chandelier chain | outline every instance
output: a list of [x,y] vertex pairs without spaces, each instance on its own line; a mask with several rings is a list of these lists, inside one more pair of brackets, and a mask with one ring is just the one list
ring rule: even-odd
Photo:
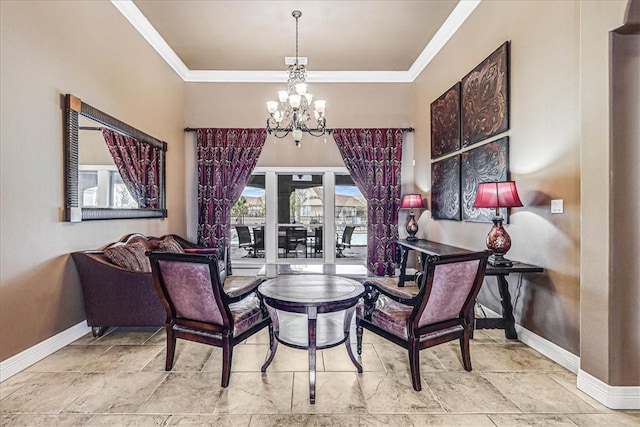
[[296,16],[295,11],[294,12],[294,16],[296,20],[296,38],[295,51],[296,55],[295,62],[297,66],[298,64],[298,49],[299,45],[298,40],[298,22],[299,16]]

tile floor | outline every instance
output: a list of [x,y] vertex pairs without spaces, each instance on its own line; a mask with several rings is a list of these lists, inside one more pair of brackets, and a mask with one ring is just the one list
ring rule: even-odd
[[640,426],[640,411],[612,411],[576,389],[576,376],[518,341],[506,341],[501,331],[477,331],[471,347],[474,370],[469,373],[462,369],[457,343],[450,343],[421,351],[422,392],[415,392],[411,386],[406,352],[366,331],[362,357],[363,373],[357,374],[342,346],[318,352],[317,404],[309,405],[307,353],[280,345],[274,361],[264,375],[259,370],[267,352],[268,334],[263,331],[235,348],[230,386],[226,389],[220,388],[221,349],[179,340],[173,372],[164,372],[164,329],[116,328],[97,340],[89,334],[0,384],[0,426],[167,426],[172,425],[241,426],[375,426]]

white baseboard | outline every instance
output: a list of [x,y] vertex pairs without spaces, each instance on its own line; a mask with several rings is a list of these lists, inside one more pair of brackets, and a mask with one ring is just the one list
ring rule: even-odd
[[84,320],[70,328],[55,335],[18,354],[0,362],[0,382],[4,381],[9,378],[41,360],[60,349],[87,334],[91,329]]
[[[526,329],[520,325],[516,323],[515,328],[518,335],[518,339],[525,344],[567,369],[576,374],[578,373],[580,366],[580,358],[572,353]],[[482,306],[484,312],[492,317],[501,317],[501,315],[486,307]]]
[[595,377],[582,370],[579,370],[577,380],[577,388],[584,392],[609,408],[614,409],[628,409],[626,410],[640,409],[640,386],[612,386],[607,384]]
[[580,358],[576,355],[526,329],[520,325],[516,324],[515,327],[520,341],[562,366],[575,374],[578,373],[580,365]]
[[[515,327],[520,341],[557,363],[574,373],[577,374],[577,388],[584,392],[599,402],[611,409],[640,409],[640,387],[634,386],[620,387],[622,386],[611,386],[594,377],[586,372],[580,369],[580,358],[568,351],[526,329],[520,325],[516,324]],[[499,318],[499,314],[484,306],[482,306],[486,313]]]

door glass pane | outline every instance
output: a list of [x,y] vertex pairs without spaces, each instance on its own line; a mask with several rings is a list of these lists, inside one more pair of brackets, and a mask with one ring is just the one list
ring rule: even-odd
[[264,226],[266,209],[265,184],[265,176],[261,174],[252,174],[240,197],[231,210],[231,256],[232,260],[244,258],[260,258],[264,257],[264,243],[262,230]]
[[251,175],[251,176],[240,197],[232,208],[232,225],[240,224],[247,225],[264,225],[266,208],[265,189],[265,175]]
[[337,238],[336,253],[336,258],[349,257],[354,257],[361,258],[366,257],[367,235],[367,201],[353,181],[350,175],[336,175],[335,214],[336,234]]
[[278,174],[278,258],[298,258],[319,257],[323,256],[321,232],[323,223],[324,195],[323,174]]

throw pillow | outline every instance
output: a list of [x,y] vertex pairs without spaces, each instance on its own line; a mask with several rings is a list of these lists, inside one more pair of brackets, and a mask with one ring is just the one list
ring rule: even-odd
[[170,235],[163,238],[158,244],[157,249],[159,251],[177,253],[183,253],[185,252],[181,245]]
[[105,256],[113,263],[123,268],[137,272],[151,272],[151,268],[149,260],[145,253],[147,249],[146,245],[141,242],[134,242],[126,244],[108,247],[104,251]]

